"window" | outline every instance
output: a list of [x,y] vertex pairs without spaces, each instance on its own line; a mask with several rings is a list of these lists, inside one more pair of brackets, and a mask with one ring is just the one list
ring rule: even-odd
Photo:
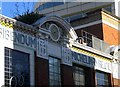
[[83,30],[81,31],[82,37],[83,38],[85,43],[87,43],[87,47],[88,46],[92,47],[92,36],[94,36],[95,38],[95,36]]
[[49,57],[49,85],[51,86],[55,85],[60,86],[61,84],[61,79],[60,66],[60,60],[53,57]]
[[107,73],[105,73],[97,71],[96,74],[96,81],[97,87],[109,87],[109,78]]
[[41,5],[37,8],[37,11],[39,11],[49,8],[57,6],[64,4],[64,2],[49,2],[45,3]]
[[104,8],[104,9],[112,13],[112,6],[110,5],[105,7]]
[[10,86],[8,85],[12,85],[12,87],[26,87],[30,85],[30,80],[29,76],[30,78],[29,73],[30,75],[29,70],[29,54],[28,54],[18,51],[7,48],[5,48],[5,86],[8,87]]
[[73,77],[74,77],[74,81],[76,86],[85,86],[85,78],[84,69],[76,66],[74,66]]

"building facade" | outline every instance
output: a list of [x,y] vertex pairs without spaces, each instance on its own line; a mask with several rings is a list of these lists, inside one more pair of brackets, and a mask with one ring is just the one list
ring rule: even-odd
[[80,0],[82,1],[78,0],[79,1],[75,0],[74,2],[65,0],[62,2],[63,1],[59,2],[54,2],[51,0],[47,2],[37,2],[34,7],[34,10],[38,12],[43,14],[50,15],[50,14],[55,15],[53,14],[65,17],[69,17],[69,21],[70,20],[74,19],[72,18],[78,15],[78,13],[80,17],[85,16],[86,11],[87,12],[90,12],[92,10],[100,9],[102,8],[108,11],[113,14],[117,15],[118,16],[119,9],[118,4],[119,1],[116,0],[102,1],[101,2],[96,0],[88,0],[88,2],[84,1]]
[[[120,76],[119,72],[120,62],[119,57],[114,54],[119,55],[119,51],[117,50],[120,46],[115,46],[112,48],[108,47],[108,53],[95,48],[97,43],[96,44],[94,40],[93,39],[99,39],[94,35],[92,36],[92,41],[91,45],[89,45],[81,39],[79,39],[79,35],[71,25],[65,20],[61,17],[53,15],[44,17],[35,22],[33,25],[29,25],[1,15],[0,16],[0,52],[1,57],[0,60],[0,76],[1,80],[0,82],[0,86],[4,85],[8,87],[10,86],[15,87],[23,87],[30,86],[28,87],[37,86],[35,87],[44,86],[68,86],[99,87],[105,87],[103,86],[113,87],[120,86]],[[106,12],[102,11],[102,16],[103,16],[107,17],[103,14],[106,14],[108,19],[112,18],[117,22],[114,24],[119,23],[119,18],[112,16]],[[102,41],[104,42],[107,41],[103,39]],[[88,34],[86,35],[92,35],[90,34],[86,33]],[[104,36],[104,39],[106,37],[108,36]],[[100,20],[104,20],[104,17],[103,19]]]
[[[108,73],[107,71],[107,74],[109,74],[109,81],[112,75],[113,79],[110,80],[112,86],[120,86],[119,81],[120,75],[114,72],[118,72],[119,74],[119,49],[120,39],[119,41],[120,33],[120,26],[119,5],[119,1],[115,0],[110,2],[98,2],[95,0],[95,2],[48,2],[40,3],[38,2],[35,7],[35,11],[39,12],[43,14],[50,15],[58,15],[63,17],[66,21],[70,23],[70,24],[74,29],[78,37],[77,40],[81,43],[88,46],[100,51],[106,54],[110,54],[113,55],[112,70],[112,74]],[[102,82],[99,77],[100,82],[98,81],[90,82],[88,83],[92,83],[96,85],[97,83],[98,82],[98,84],[101,84],[105,82]],[[94,78],[96,78],[100,76],[95,74],[94,76],[97,76]],[[97,70],[93,70],[92,75]],[[98,73],[102,76],[100,72],[98,69]],[[86,43],[83,43],[84,41]],[[105,61],[103,60],[102,60],[100,61]],[[100,65],[105,65],[103,64],[102,64]],[[82,40],[83,42],[81,42]],[[97,63],[96,61],[95,63]],[[84,68],[83,70],[85,70]],[[105,71],[104,69],[103,71]],[[78,72],[80,72],[79,70]],[[90,78],[89,76],[88,78]],[[81,82],[80,84],[82,84]],[[82,72],[82,69],[81,70]],[[73,76],[74,78],[74,75]]]

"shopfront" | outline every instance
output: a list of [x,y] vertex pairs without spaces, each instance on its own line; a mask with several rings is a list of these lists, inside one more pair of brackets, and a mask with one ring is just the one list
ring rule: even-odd
[[[91,57],[81,53],[74,51],[72,53],[72,58],[73,64],[72,68],[73,66],[73,75],[74,83],[76,86],[80,86],[79,85],[83,87],[88,86],[93,86],[94,87],[94,72],[95,58]],[[90,80],[91,79],[93,80]]]
[[95,78],[96,76],[95,80],[96,84],[98,87],[105,86],[112,87],[111,80],[112,82],[112,76],[111,78],[112,74],[112,65],[111,60],[103,58],[102,56],[102,58],[100,57],[98,58],[96,58],[95,65]]
[[23,87],[30,86],[34,85],[34,55],[35,43],[34,44],[33,41],[35,42],[35,39],[32,35],[28,34],[27,34],[23,31],[17,30],[17,28],[11,27],[9,23],[8,24],[4,22],[4,25],[0,20],[0,43],[1,43],[0,47],[1,51],[0,55],[1,55],[0,61],[1,64],[0,71],[2,71],[0,77],[1,75],[1,80],[0,84],[1,84],[8,87],[8,86],[17,87]]
[[[112,84],[111,83],[112,66],[111,59],[103,57],[98,55],[84,50],[74,47],[71,49],[75,51],[72,52],[73,68],[73,73],[74,81],[75,85],[88,86],[93,86],[102,87],[104,86],[111,87]],[[91,78],[92,80],[92,81],[90,80]]]

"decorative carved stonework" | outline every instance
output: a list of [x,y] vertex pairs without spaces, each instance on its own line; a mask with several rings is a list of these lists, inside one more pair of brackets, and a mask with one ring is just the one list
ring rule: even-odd
[[63,64],[72,65],[72,54],[71,50],[67,47],[63,46],[62,49],[62,62]]
[[47,41],[46,40],[38,39],[39,40],[37,44],[38,44],[37,47],[37,56],[40,57],[47,59],[45,58],[49,57],[47,55]]
[[30,25],[23,23],[19,21],[17,21],[14,19],[9,18],[2,16],[0,16],[0,25],[4,26],[8,28],[10,28],[14,30],[15,30],[29,34],[34,36],[38,33],[38,29],[37,29],[34,27]]

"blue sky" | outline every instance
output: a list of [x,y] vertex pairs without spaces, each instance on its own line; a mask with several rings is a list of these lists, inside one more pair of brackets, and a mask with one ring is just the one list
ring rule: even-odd
[[17,13],[21,14],[24,13],[28,8],[31,12],[33,10],[34,4],[33,2],[2,2],[2,14],[4,15],[12,18],[16,16],[17,14]]

